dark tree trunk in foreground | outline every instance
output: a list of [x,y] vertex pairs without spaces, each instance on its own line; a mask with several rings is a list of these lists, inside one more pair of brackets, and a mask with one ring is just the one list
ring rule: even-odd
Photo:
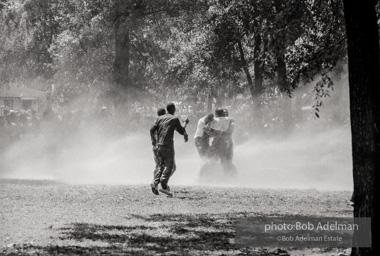
[[292,104],[292,100],[289,96],[287,92],[289,88],[287,78],[287,74],[285,59],[283,54],[279,53],[277,57],[277,68],[278,82],[279,86],[282,90],[282,96],[281,103],[282,107],[283,123],[285,130],[285,131],[289,131],[294,125],[293,118]]
[[263,68],[260,53],[261,53],[261,49],[262,43],[261,36],[258,32],[254,36],[254,85],[253,89],[251,86],[251,91],[253,102],[255,123],[260,129],[261,127],[261,123],[263,118],[262,114],[261,103],[261,96],[263,92]]
[[254,95],[254,86],[251,75],[249,71],[249,67],[247,62],[245,56],[242,45],[241,40],[237,40],[238,48],[242,64],[243,64],[243,69],[246,75],[247,80],[248,84],[249,87],[252,95]]
[[121,17],[116,21],[115,28],[115,48],[114,71],[114,78],[117,86],[125,92],[126,92],[129,85],[129,75],[130,53],[130,36],[129,29]]
[[263,91],[263,80],[262,69],[263,69],[262,65],[261,56],[260,56],[262,40],[261,39],[261,35],[257,32],[254,37],[254,76],[255,74],[254,83],[254,88],[250,89],[253,94],[252,96],[261,95]]
[[380,203],[379,193],[380,187],[379,183],[380,163],[380,101],[379,66],[379,41],[378,28],[375,7],[377,1],[369,0],[364,2],[360,1],[344,0],[344,9],[346,24],[349,64],[350,109],[351,113],[352,143],[354,188],[354,217],[371,217],[372,221],[371,234],[372,232],[372,249],[358,248],[354,247],[352,251],[352,255],[370,255],[376,256],[380,255],[379,242],[379,210],[376,210],[375,205]]
[[207,113],[211,113],[212,111],[212,106],[213,100],[212,93],[209,93],[207,99]]

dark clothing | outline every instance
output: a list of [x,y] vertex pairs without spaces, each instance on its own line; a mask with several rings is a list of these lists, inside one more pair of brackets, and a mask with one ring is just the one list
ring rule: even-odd
[[[155,170],[157,169],[159,164],[157,154],[158,149],[154,143],[153,145],[153,141],[157,141],[158,139],[158,135],[156,130],[152,135],[152,130],[150,134],[151,135],[153,147],[154,158],[155,164]],[[158,120],[158,117],[155,122],[156,124]]]
[[153,147],[154,158],[155,164],[155,171],[157,169],[159,165],[157,153],[158,149],[155,147]]
[[[160,162],[158,154],[158,149],[159,148],[155,147],[153,149],[155,163],[154,176],[153,183],[156,187],[161,181],[160,180],[163,172],[165,168],[165,166],[164,164],[160,165]],[[174,159],[173,169],[172,167],[172,169],[170,177],[175,172],[176,168],[175,160]]]
[[[165,115],[158,117],[155,123],[150,130],[151,137],[152,141],[152,144],[155,145],[160,146],[158,145],[164,146],[173,145],[174,143],[173,139],[174,135],[174,130],[175,130],[182,135],[186,133],[185,129],[181,124],[179,118],[174,116],[170,114],[165,114]],[[156,139],[155,134],[157,132],[158,139]]]
[[[162,168],[161,169],[158,157],[158,148],[155,146],[153,146],[153,151],[155,164],[154,173],[153,183],[156,187],[160,182],[160,178],[164,169],[164,167]],[[157,132],[155,132],[153,136],[154,136],[156,142],[158,139]],[[157,123],[157,120],[156,121]]]
[[175,130],[182,135],[186,135],[186,130],[181,124],[179,118],[174,116],[171,114],[166,114],[158,117],[154,125],[151,127],[150,132],[152,143],[153,146],[157,148],[157,157],[158,165],[155,170],[154,177],[154,185],[157,186],[160,182],[163,189],[167,189],[169,180],[172,175],[176,169],[175,159],[174,142],[173,138],[174,136],[174,130]]
[[[153,146],[153,150],[155,165],[154,172],[154,176],[153,183],[156,183],[156,178],[158,175],[160,176],[163,170],[160,170],[158,156],[158,149],[154,144]],[[154,141],[157,141],[158,139],[157,131],[152,135],[151,133],[151,138],[152,136],[154,137]],[[159,176],[158,179],[158,183],[154,185],[158,185],[159,181]],[[155,122],[156,124],[157,120],[157,118]],[[153,139],[152,140],[153,142]]]
[[164,168],[161,169],[159,160],[158,155],[158,149],[159,148],[155,147],[153,149],[155,164],[154,174],[153,183],[156,187],[160,182],[160,179]]
[[200,157],[204,157],[209,149],[209,143],[210,137],[207,135],[205,134],[201,137],[196,137],[195,140],[195,145],[197,149],[200,156]]
[[154,184],[157,185],[159,184],[157,183],[161,183],[162,188],[167,189],[167,185],[170,177],[171,177],[175,170],[175,161],[174,159],[175,155],[174,146],[170,145],[171,146],[163,145],[159,145],[158,148],[157,154],[159,165],[159,166],[156,171],[154,180]]

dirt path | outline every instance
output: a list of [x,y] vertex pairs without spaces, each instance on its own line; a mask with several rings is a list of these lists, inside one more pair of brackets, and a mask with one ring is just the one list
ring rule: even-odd
[[[118,186],[72,185],[44,182],[34,182],[26,181],[20,182],[0,180],[0,254],[9,254],[84,255],[110,254],[131,255],[281,255],[281,251],[275,249],[249,248],[237,249],[234,243],[234,224],[239,217],[290,215],[313,216],[352,216],[352,208],[346,205],[350,195],[349,191],[333,192],[310,190],[261,190],[241,188],[201,187],[171,187],[175,194],[175,198],[168,198],[164,195],[154,196],[148,186]],[[349,253],[341,249],[317,249],[299,250],[294,248],[288,252],[292,255],[343,255]]]

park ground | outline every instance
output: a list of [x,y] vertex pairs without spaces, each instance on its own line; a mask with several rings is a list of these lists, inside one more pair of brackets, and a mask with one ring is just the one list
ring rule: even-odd
[[347,204],[351,191],[293,190],[284,190],[222,187],[178,186],[173,185],[174,197],[170,199],[163,195],[154,196],[147,185],[124,186],[108,185],[72,185],[48,181],[12,180],[0,180],[0,255],[7,255],[337,255],[349,255],[350,249],[338,248],[238,248],[235,244],[235,225],[238,218],[261,216],[326,216],[331,217],[352,216],[352,207]]

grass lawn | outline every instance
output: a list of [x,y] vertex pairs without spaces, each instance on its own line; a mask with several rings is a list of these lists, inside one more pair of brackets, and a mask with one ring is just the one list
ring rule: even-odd
[[149,185],[131,186],[91,185],[71,185],[44,181],[0,180],[0,255],[100,255],[246,255],[348,255],[349,250],[334,248],[317,249],[279,248],[237,248],[234,241],[235,235],[235,222],[242,217],[267,216],[328,216],[333,217],[352,216],[352,208],[346,204],[352,193],[346,191],[288,190],[270,190],[246,188],[208,187],[182,187],[172,184],[171,188],[174,193],[174,198],[168,198],[164,195],[154,196],[150,190]]

